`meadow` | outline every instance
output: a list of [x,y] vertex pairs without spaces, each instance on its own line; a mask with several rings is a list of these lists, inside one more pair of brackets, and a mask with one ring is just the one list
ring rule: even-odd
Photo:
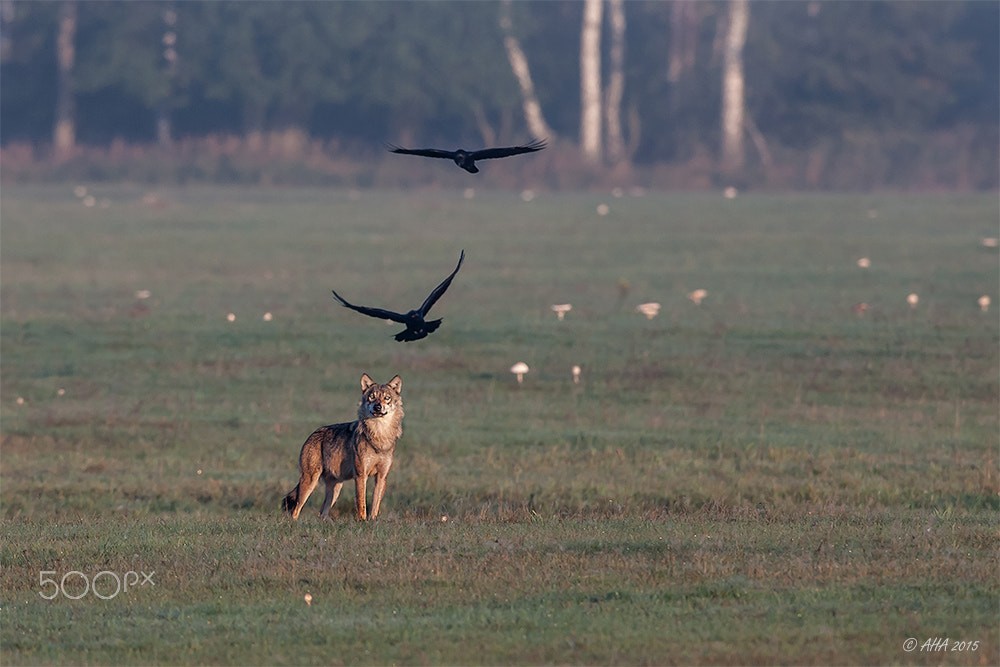
[[[5,186],[0,204],[0,526],[0,661],[4,664],[1000,664],[998,408],[1000,276],[997,250],[981,243],[999,232],[997,195],[839,194],[599,193],[327,190],[243,187],[162,189],[154,193],[129,185],[89,186],[86,201],[69,186]],[[280,499],[297,481],[297,456],[303,440],[319,425],[354,419],[363,371],[382,383],[401,374],[406,417],[380,518],[356,523],[350,483],[326,523],[317,517],[322,494],[313,495],[297,523],[280,514]],[[391,338],[399,328],[349,311],[332,301],[331,288],[355,303],[405,310],[415,306],[453,267],[464,248],[466,263],[432,313],[445,323],[426,340],[401,345]],[[520,385],[508,369],[520,360],[531,367]],[[651,320],[634,309],[651,300],[662,306]],[[549,306],[573,304],[561,322]],[[696,288],[708,291],[700,305],[687,297]]]

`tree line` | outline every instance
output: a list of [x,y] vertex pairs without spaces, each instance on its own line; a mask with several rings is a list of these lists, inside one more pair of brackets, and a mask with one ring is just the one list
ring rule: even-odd
[[1000,4],[992,2],[834,2],[578,0],[543,2],[387,1],[383,2],[67,1],[55,3],[1,0],[0,9],[0,143],[27,143],[50,152],[55,160],[81,146],[104,146],[115,140],[167,147],[181,139],[235,135],[251,143],[267,133],[293,131],[341,148],[382,143],[476,147],[537,136],[579,151],[583,164],[611,171],[645,165],[694,164],[735,179],[766,171],[774,180],[837,187],[839,176],[859,172],[875,183],[990,188],[997,187],[997,119],[1000,114]]

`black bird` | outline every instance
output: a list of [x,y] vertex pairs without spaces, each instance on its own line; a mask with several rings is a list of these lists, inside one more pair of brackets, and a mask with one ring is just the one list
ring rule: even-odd
[[451,159],[460,167],[471,173],[478,173],[479,169],[475,164],[476,160],[500,158],[543,150],[547,145],[545,140],[535,140],[523,146],[489,148],[475,151],[466,151],[461,149],[454,151],[449,151],[437,149],[406,149],[387,143],[387,149],[394,153],[415,155],[427,157]]
[[405,314],[398,313],[384,309],[353,305],[349,303],[333,290],[333,295],[343,306],[369,316],[401,323],[406,325],[406,329],[395,335],[395,340],[401,342],[418,340],[426,337],[440,326],[442,319],[428,321],[424,319],[431,308],[448,288],[461,266],[464,259],[463,249],[458,264],[453,272],[430,293],[419,309],[411,310]]

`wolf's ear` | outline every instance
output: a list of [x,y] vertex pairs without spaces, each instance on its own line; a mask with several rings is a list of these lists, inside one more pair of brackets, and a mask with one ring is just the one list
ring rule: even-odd
[[361,380],[361,385],[362,391],[366,391],[367,389],[375,383],[367,374],[368,373],[363,373]]
[[399,375],[396,375],[388,384],[389,387],[393,389],[397,393],[401,393],[401,379]]

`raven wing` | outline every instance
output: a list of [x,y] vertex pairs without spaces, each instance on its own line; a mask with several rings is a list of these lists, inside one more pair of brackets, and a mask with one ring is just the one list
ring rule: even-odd
[[547,145],[545,140],[536,140],[525,145],[509,147],[501,147],[484,149],[476,151],[470,153],[470,158],[475,160],[499,158],[537,151],[544,149]]
[[464,260],[464,249],[463,249],[457,266],[451,274],[435,288],[425,300],[420,308],[421,315],[425,316],[431,308],[449,287],[453,279],[459,270]]
[[455,152],[436,149],[408,149],[399,147],[392,144],[386,144],[387,149],[391,152],[401,154],[407,154],[427,157],[438,158],[454,159]]
[[382,309],[362,306],[358,306],[351,304],[345,300],[338,294],[332,290],[334,297],[344,306],[355,311],[372,317],[394,321],[404,324],[408,323],[407,318],[399,313]]

